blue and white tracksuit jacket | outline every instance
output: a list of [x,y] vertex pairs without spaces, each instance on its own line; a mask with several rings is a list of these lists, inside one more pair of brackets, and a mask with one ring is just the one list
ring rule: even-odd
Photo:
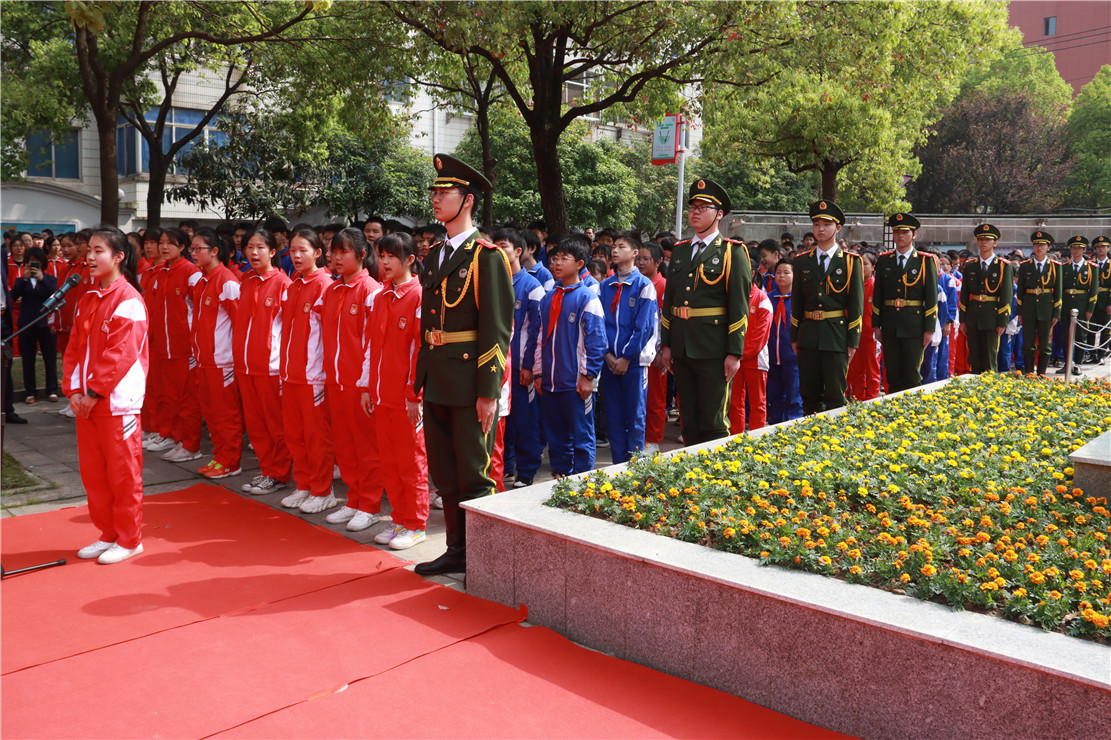
[[504,442],[504,460],[506,474],[515,473],[518,479],[533,479],[540,464],[542,450],[539,433],[538,405],[534,385],[524,386],[519,383],[520,369],[534,369],[540,326],[539,308],[545,292],[542,286],[528,271],[521,269],[513,277],[513,287],[515,296],[513,330],[510,346],[512,374],[510,381],[512,399],[506,423]]

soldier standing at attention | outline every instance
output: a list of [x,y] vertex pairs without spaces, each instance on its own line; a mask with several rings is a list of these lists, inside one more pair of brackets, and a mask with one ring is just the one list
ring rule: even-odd
[[[1092,322],[1103,327],[1092,343],[1098,345],[1106,342],[1108,330],[1111,329],[1111,260],[1108,256],[1111,245],[1111,239],[1102,235],[1095,238],[1092,242],[1092,246],[1095,252],[1095,257],[1092,264],[1096,270],[1099,284],[1096,302]],[[1107,349],[1093,351],[1090,362],[1099,363],[1108,353]]]
[[816,242],[815,249],[796,257],[792,304],[791,341],[796,353],[799,373],[799,387],[805,416],[846,405],[847,371],[849,362],[860,342],[864,304],[864,289],[862,259],[859,255],[846,252],[837,245],[836,237],[844,222],[844,213],[832,200],[812,203],[809,210]]
[[916,250],[914,242],[920,221],[910,213],[896,213],[888,219],[896,249],[880,255],[877,262],[872,304],[872,324],[876,340],[881,342],[889,394],[921,385],[921,368],[924,350],[931,343],[937,322],[938,264],[934,255]]
[[419,564],[414,571],[423,576],[466,571],[465,517],[459,503],[494,493],[495,485],[490,473],[501,390],[511,335],[514,301],[511,273],[506,256],[496,245],[480,240],[471,215],[480,208],[481,197],[490,195],[491,185],[480,173],[451,156],[438,154],[433,158],[437,176],[430,188],[434,217],[446,227],[446,237],[429,251],[422,280],[421,342],[417,362],[413,393],[423,393],[425,435],[430,478],[442,497],[447,537],[447,551],[435,560]]
[[969,259],[964,265],[959,303],[960,333],[966,337],[969,369],[972,374],[979,374],[987,371],[996,372],[999,339],[1009,320],[1014,287],[1012,265],[993,253],[1001,234],[997,227],[988,223],[975,227],[974,234],[979,252],[979,259]]
[[1059,321],[1062,303],[1062,283],[1060,266],[1048,257],[1048,250],[1054,238],[1046,232],[1038,231],[1032,234],[1033,257],[1020,263],[1016,285],[1019,318],[1022,329],[1024,370],[1044,377],[1052,351],[1051,340],[1053,328]]
[[[1099,278],[1097,270],[1085,260],[1084,254],[1089,244],[1087,237],[1077,235],[1070,238],[1068,244],[1071,254],[1071,260],[1061,266],[1063,277],[1063,298],[1061,314],[1068,320],[1072,308],[1078,309],[1078,321],[1075,332],[1075,341],[1072,374],[1080,375],[1079,366],[1084,356],[1084,350],[1078,346],[1086,340],[1088,334],[1079,321],[1091,321],[1096,306],[1099,286]],[[1068,324],[1062,327],[1062,343],[1067,342]],[[1056,374],[1065,374],[1064,366]]]
[[752,269],[744,243],[724,238],[719,232],[719,222],[731,209],[730,198],[720,185],[708,180],[699,180],[690,187],[688,198],[688,222],[696,234],[693,239],[676,243],[668,270],[661,317],[661,361],[674,375],[679,405],[683,440],[688,446],[729,435],[728,409],[732,379],[739,370],[747,328]]

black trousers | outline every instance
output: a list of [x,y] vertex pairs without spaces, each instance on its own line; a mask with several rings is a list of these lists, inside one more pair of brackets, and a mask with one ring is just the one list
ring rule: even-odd
[[694,360],[686,357],[673,357],[672,365],[684,444],[688,446],[729,436],[728,408],[730,397],[731,383],[726,383],[724,375],[724,358]]
[[20,348],[24,389],[26,396],[36,396],[38,390],[35,370],[36,356],[40,351],[45,365],[45,391],[49,394],[58,394],[57,359],[57,336],[44,321],[25,331],[17,340]]
[[980,374],[984,372],[997,372],[997,358],[999,346],[999,334],[996,329],[982,330],[976,330],[969,328],[966,332],[969,370],[973,374]]
[[804,415],[809,415],[845,406],[847,402],[846,398],[847,382],[848,356],[847,352],[809,349],[799,346],[797,350],[797,358],[799,377],[799,388],[802,401]]
[[882,337],[882,349],[885,373],[888,385],[888,392],[892,393],[916,387],[921,384],[921,370],[924,348],[921,335],[913,338]]

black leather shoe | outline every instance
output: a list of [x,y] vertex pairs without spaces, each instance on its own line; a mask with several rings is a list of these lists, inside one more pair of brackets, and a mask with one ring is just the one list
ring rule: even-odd
[[6,423],[11,424],[27,424],[28,420],[20,416],[14,412],[5,412],[5,419]]
[[446,573],[466,573],[466,563],[465,556],[461,556],[455,553],[448,551],[439,557],[431,561],[419,564],[415,568],[414,572],[419,575],[424,576],[438,575]]

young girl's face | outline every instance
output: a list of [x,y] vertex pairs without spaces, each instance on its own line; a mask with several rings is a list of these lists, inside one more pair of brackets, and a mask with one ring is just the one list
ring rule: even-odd
[[358,273],[362,268],[362,257],[356,252],[346,245],[339,245],[333,244],[332,255],[334,269],[337,274],[345,276],[352,276]]
[[215,268],[219,264],[218,250],[210,247],[204,239],[196,237],[192,241],[190,251],[196,266],[205,272]]
[[161,254],[159,244],[157,241],[151,240],[145,240],[143,243],[143,253],[147,260],[154,262],[161,259]]
[[175,243],[168,234],[163,234],[160,239],[159,244],[159,251],[163,259],[168,262],[172,262],[181,257],[183,250],[183,246]]
[[87,240],[80,238],[76,238],[76,244],[77,258],[80,260],[86,260],[89,249],[89,243]]
[[244,248],[244,253],[251,267],[257,274],[262,275],[267,273],[272,267],[272,262],[273,252],[263,237],[259,235],[255,235],[250,238]]
[[386,279],[396,284],[407,281],[411,275],[411,268],[415,260],[415,256],[409,254],[404,262],[397,256],[384,251],[379,251],[378,254],[379,263]]
[[774,280],[781,294],[786,295],[791,293],[793,285],[793,266],[786,264],[782,264],[776,267]]
[[290,244],[289,253],[294,269],[303,275],[308,275],[315,271],[317,258],[320,256],[320,251],[315,249],[309,241],[301,237],[294,237]]
[[866,281],[872,277],[874,268],[870,260],[866,257],[861,260],[862,264],[863,278]]
[[53,260],[59,259],[61,256],[61,245],[60,240],[55,239],[52,243],[47,254],[48,259]]
[[90,266],[91,276],[95,279],[103,281],[119,276],[119,266],[122,262],[124,254],[114,252],[106,240],[95,235],[90,239],[87,260]]
[[62,247],[62,257],[68,261],[73,261],[78,255],[76,243],[71,239],[61,239]]

